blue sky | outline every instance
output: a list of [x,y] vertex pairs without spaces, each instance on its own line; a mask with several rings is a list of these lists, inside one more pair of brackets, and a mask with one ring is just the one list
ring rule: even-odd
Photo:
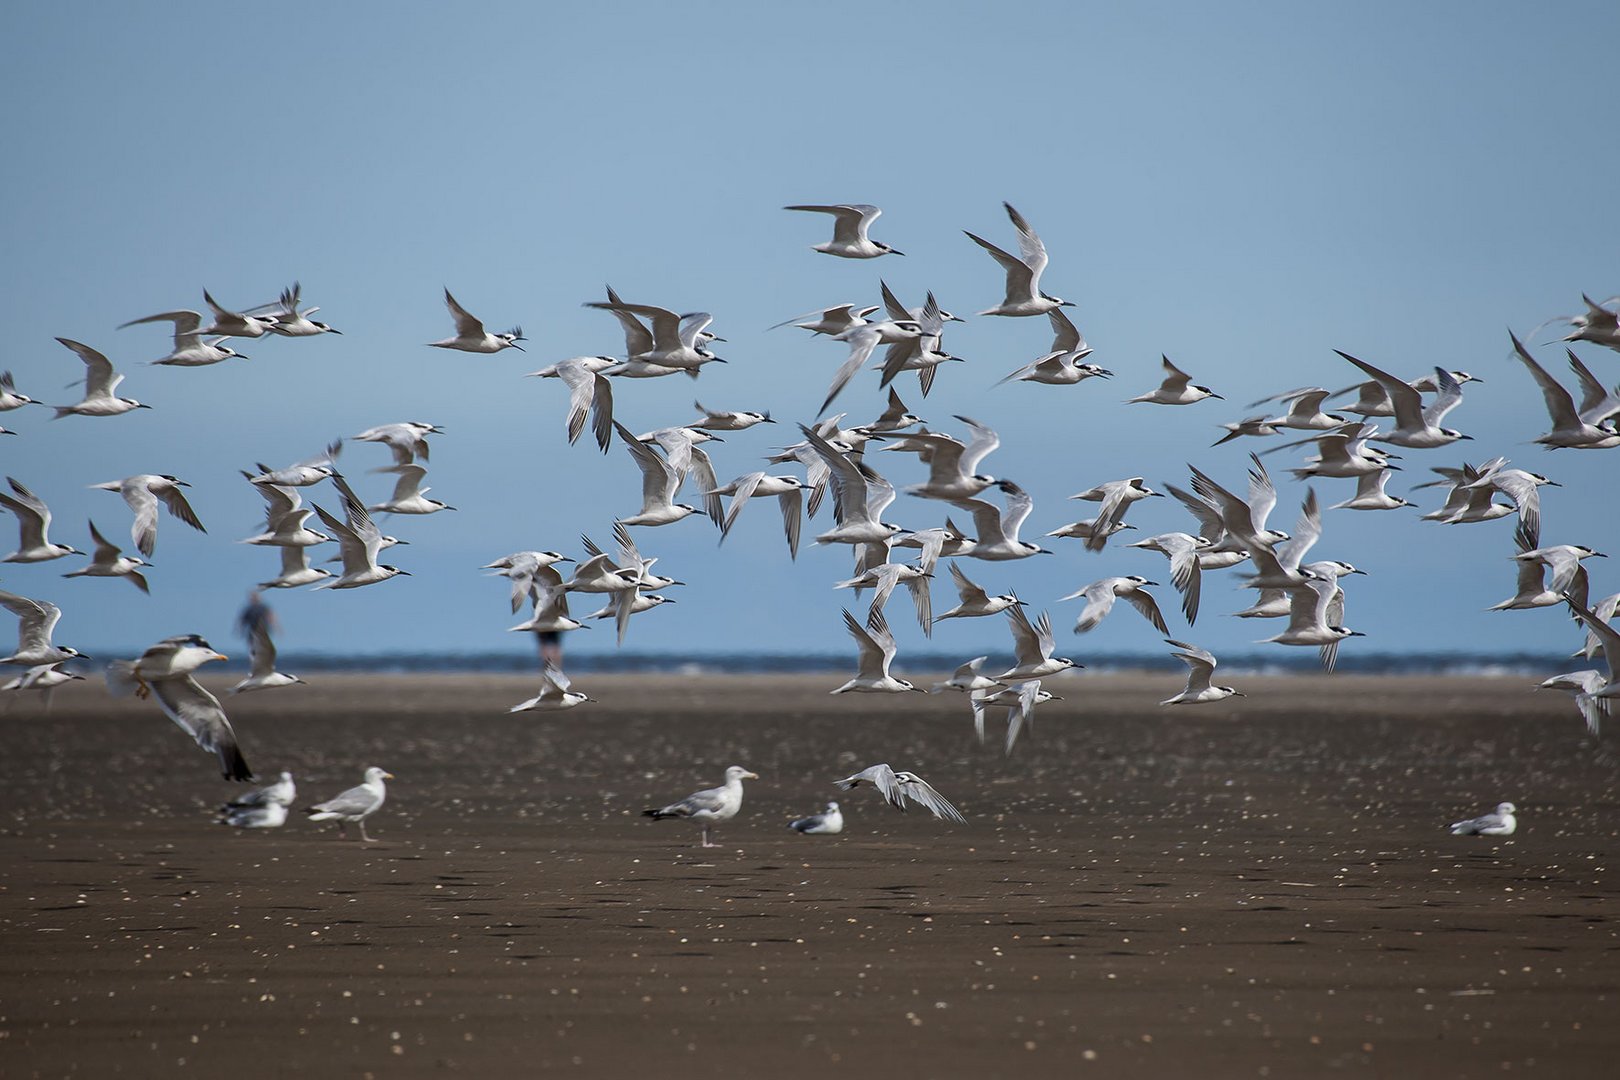
[[[1400,493],[1438,466],[1502,454],[1567,484],[1544,497],[1544,543],[1617,544],[1611,459],[1602,452],[1547,454],[1529,442],[1547,423],[1531,380],[1508,356],[1506,333],[1620,291],[1612,199],[1620,152],[1611,136],[1613,5],[1022,5],[886,6],[835,4],[794,12],[768,5],[278,5],[207,5],[27,5],[11,13],[0,68],[12,107],[4,117],[5,357],[23,393],[57,403],[81,367],[52,337],[75,337],[109,353],[150,413],[49,422],[43,409],[6,413],[0,464],[51,502],[57,539],[88,548],[85,518],[126,537],[129,516],[116,497],[85,485],[143,471],[187,478],[208,536],[163,520],[149,599],[122,582],[61,579],[82,560],[4,568],[0,586],[62,605],[61,640],[92,652],[192,630],[223,639],[248,586],[275,573],[275,552],[232,543],[254,532],[262,504],[236,470],[304,458],[331,438],[407,417],[439,422],[429,483],[460,512],[386,524],[413,542],[392,558],[415,576],[345,593],[276,592],[285,649],[481,651],[517,647],[500,582],[483,581],[477,565],[517,548],[577,549],[638,507],[639,477],[626,453],[565,444],[563,387],[522,375],[564,357],[623,349],[611,317],[581,308],[611,282],[627,299],[714,313],[730,364],[702,376],[617,384],[620,415],[634,431],[691,418],[691,400],[809,420],[843,350],[770,323],[826,303],[876,300],[880,275],[913,304],[932,288],[946,308],[973,312],[998,300],[999,271],[961,230],[1011,245],[1002,199],[1025,212],[1052,252],[1046,287],[1077,302],[1075,318],[1116,380],[1064,387],[992,384],[1047,348],[1046,320],[979,319],[951,327],[946,346],[971,362],[943,373],[927,401],[901,382],[911,408],[947,431],[961,412],[999,428],[1005,443],[984,466],[1036,496],[1028,537],[1083,516],[1066,495],[1123,475],[1182,484],[1188,460],[1237,485],[1256,440],[1208,448],[1246,401],[1293,386],[1355,382],[1334,347],[1413,378],[1438,364],[1484,375],[1448,422],[1477,436],[1465,449],[1407,452]],[[1347,618],[1377,651],[1558,649],[1572,633],[1558,612],[1483,613],[1513,591],[1511,525],[1440,527],[1408,513],[1334,513],[1314,557],[1342,557],[1372,572],[1352,585]],[[691,585],[631,627],[629,648],[842,651],[847,549],[811,549],[789,564],[772,508],[753,507],[727,544],[699,519],[637,533],[644,552]],[[160,328],[115,326],[165,308],[266,302],[294,278],[345,337],[235,343],[253,358],[192,371],[141,366],[167,351]],[[1056,540],[1057,555],[1015,564],[966,563],[969,574],[995,591],[1014,589],[1069,627],[1079,606],[1054,599],[1108,573],[1166,577],[1162,558],[1113,545],[1100,557]],[[870,201],[886,209],[875,232],[908,256],[857,263],[810,252],[827,229],[783,204]],[[439,291],[447,285],[493,328],[522,323],[530,352],[474,357],[422,347],[449,331]],[[1208,580],[1200,624],[1171,630],[1215,650],[1244,652],[1275,627],[1222,617],[1247,602],[1229,575]],[[1121,404],[1156,383],[1161,351],[1230,400],[1177,409]],[[1147,624],[1123,610],[1065,653],[1162,649]],[[722,479],[753,470],[790,424],[740,433],[714,451]],[[998,619],[942,626],[928,649],[973,655],[1005,644]],[[367,499],[387,495],[381,448],[352,443],[341,462]],[[1130,517],[1146,534],[1189,527],[1173,502],[1155,500]],[[904,497],[887,516],[917,529],[940,523],[945,505]],[[858,418],[876,414],[883,397],[867,374],[838,403]],[[1606,382],[1620,380],[1620,355],[1583,345],[1581,354]],[[1305,488],[1288,481],[1273,525],[1290,527]],[[875,457],[898,485],[923,479],[909,459]],[[1595,561],[1595,596],[1620,589],[1620,567]],[[611,650],[611,632],[573,635],[573,649]],[[1324,504],[1350,497],[1352,481],[1321,481]],[[901,656],[924,643],[900,612]],[[1561,348],[1536,354],[1562,376]],[[1292,455],[1267,458],[1281,480]]]

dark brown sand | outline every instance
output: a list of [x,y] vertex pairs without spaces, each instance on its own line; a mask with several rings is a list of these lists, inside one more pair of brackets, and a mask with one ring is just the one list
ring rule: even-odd
[[[352,785],[371,763],[397,774],[367,847],[298,816],[283,829],[244,834],[211,824],[210,807],[235,790],[153,705],[109,700],[96,685],[61,694],[50,720],[28,699],[7,715],[0,801],[0,1075],[483,1076],[942,1077],[1620,1076],[1620,919],[1614,873],[1620,772],[1561,695],[1530,693],[1527,679],[1250,678],[1237,705],[1159,710],[1168,677],[1068,679],[1011,758],[974,742],[962,697],[825,696],[840,678],[583,678],[600,703],[562,714],[503,714],[533,691],[528,678],[331,678],[227,702],[251,762],[265,782],[283,767],[297,773],[302,807]],[[841,837],[799,837],[785,823],[836,796],[829,779],[883,759],[927,776],[970,817],[965,827],[887,808],[868,790],[843,796],[849,826]],[[689,822],[644,820],[639,811],[715,783],[733,761],[761,773],[717,850],[703,851]],[[1451,838],[1442,826],[1505,799],[1522,808],[1513,839]]]

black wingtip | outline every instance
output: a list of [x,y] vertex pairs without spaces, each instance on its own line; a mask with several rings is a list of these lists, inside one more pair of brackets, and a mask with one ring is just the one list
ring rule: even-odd
[[220,749],[222,773],[225,779],[235,781],[252,781],[255,777],[237,746]]

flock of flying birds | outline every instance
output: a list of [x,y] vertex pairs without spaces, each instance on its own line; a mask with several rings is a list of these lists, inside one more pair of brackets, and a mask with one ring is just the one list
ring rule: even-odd
[[[722,484],[705,444],[774,421],[768,412],[698,409],[696,419],[635,435],[613,416],[613,380],[699,375],[717,356],[711,316],[625,301],[613,291],[585,306],[611,314],[624,334],[624,353],[570,358],[531,373],[567,386],[566,435],[575,444],[587,430],[602,453],[621,443],[641,475],[641,509],[614,522],[612,554],[585,537],[579,562],[556,550],[512,552],[484,567],[510,579],[512,612],[530,604],[531,617],[510,629],[561,635],[593,619],[613,619],[621,643],[634,616],[671,602],[662,591],[681,582],[655,571],[631,532],[704,516],[725,541],[750,502],[777,499],[790,558],[830,492],[831,522],[813,541],[850,547],[853,572],[834,587],[873,595],[865,617],[842,611],[858,656],[856,672],[832,694],[928,692],[891,672],[897,649],[885,606],[903,584],[924,635],[944,620],[1002,616],[1010,629],[1015,663],[995,673],[977,656],[933,689],[963,692],[982,741],[988,716],[1003,717],[1007,753],[1050,693],[1041,683],[1080,664],[1057,655],[1051,615],[1031,616],[1015,593],[992,594],[964,569],[966,559],[994,565],[1051,552],[1020,535],[1034,502],[1020,484],[981,471],[1001,437],[985,423],[958,414],[954,432],[929,427],[903,403],[896,380],[914,371],[923,397],[952,356],[943,345],[948,324],[964,320],[941,308],[932,292],[913,308],[880,282],[881,305],[839,304],[784,321],[844,350],[814,423],[797,424],[800,440],[765,459],[785,471],[753,470]],[[1330,671],[1343,641],[1361,634],[1345,626],[1346,579],[1363,572],[1344,560],[1305,560],[1324,535],[1322,507],[1310,488],[1291,533],[1269,527],[1279,494],[1260,454],[1236,484],[1190,464],[1187,484],[1154,491],[1140,475],[1106,481],[1070,497],[1097,506],[1094,515],[1046,533],[1103,552],[1139,500],[1173,497],[1192,517],[1188,527],[1126,544],[1163,555],[1187,625],[1197,622],[1203,574],[1235,569],[1256,598],[1238,617],[1285,620],[1269,643],[1315,648]],[[1223,442],[1300,433],[1263,454],[1311,445],[1315,451],[1289,472],[1299,480],[1355,480],[1355,495],[1328,508],[1384,512],[1413,504],[1386,491],[1397,453],[1446,447],[1471,436],[1442,425],[1477,375],[1437,368],[1408,380],[1341,351],[1359,381],[1339,391],[1313,386],[1282,391],[1249,405],[1268,410],[1224,425]],[[344,441],[283,469],[261,464],[241,475],[266,501],[263,530],[242,542],[279,550],[279,572],[260,587],[346,589],[375,585],[410,572],[378,561],[385,548],[408,542],[382,533],[372,514],[425,515],[455,508],[427,496],[428,437],[443,433],[435,424],[404,420],[351,436],[387,447],[396,484],[389,499],[367,505],[336,467]],[[1608,667],[1558,675],[1541,686],[1569,691],[1593,733],[1620,695],[1617,595],[1591,603],[1584,559],[1602,554],[1578,543],[1541,546],[1539,488],[1557,481],[1496,459],[1432,469],[1447,498],[1424,518],[1455,525],[1516,517],[1518,590],[1496,610],[1566,605],[1588,632],[1578,654]],[[180,635],[108,668],[109,689],[151,698],[237,781],[253,777],[220,701],[194,678],[200,666],[223,657],[198,635]],[[1065,310],[1075,305],[1041,289],[1049,255],[1020,212],[1006,204],[1017,253],[967,233],[1005,272],[1003,298],[979,317],[1046,317],[1054,333],[1050,350],[1001,379],[1057,386],[1110,378]],[[171,324],[173,349],[155,364],[196,368],[240,357],[229,341],[341,334],[304,305],[297,283],[274,303],[234,312],[203,293],[210,314],[174,309],[123,324]],[[141,474],[91,485],[119,494],[133,513],[130,556],[90,521],[91,560],[65,576],[123,578],[146,593],[160,510],[202,531],[177,476]],[[1609,390],[1572,350],[1566,350],[1580,402],[1511,333],[1513,352],[1539,387],[1552,425],[1536,442],[1550,448],[1606,449],[1620,445],[1620,386]],[[1172,634],[1147,576],[1105,576],[1056,601],[1083,601],[1073,632],[1094,631],[1122,599],[1162,635],[1188,670],[1186,686],[1162,705],[1214,703],[1242,693],[1214,682],[1216,656]],[[69,666],[83,654],[52,642],[60,611],[53,603],[0,590],[0,602],[19,617],[19,649],[1,662],[26,669],[1,689],[44,691],[81,676]],[[48,505],[19,479],[0,498],[19,523],[19,547],[2,561],[29,565],[86,553],[51,540]],[[55,416],[111,417],[150,406],[116,393],[124,377],[96,348],[59,337],[84,365],[84,397]],[[813,250],[849,260],[903,254],[870,236],[875,205],[793,205],[787,209],[832,216],[834,237]],[[882,519],[900,492],[879,470],[878,453],[913,456],[927,477],[904,493],[948,505],[942,525],[914,530]],[[942,819],[962,821],[959,811],[917,775],[878,764],[837,782],[842,788],[871,785],[894,807],[916,802]],[[747,768],[731,766],[724,784],[646,814],[693,819],[708,830],[737,812]],[[445,290],[455,332],[431,347],[485,355],[524,347],[521,327],[493,333]],[[295,795],[291,776],[225,806],[221,821],[244,827],[279,827]],[[316,819],[360,823],[384,802],[383,769],[369,768],[364,784],[308,811]],[[1181,407],[1223,397],[1162,356],[1163,382],[1127,402]],[[1562,318],[1572,329],[1563,339],[1620,350],[1616,303],[1585,298],[1586,313]],[[847,412],[826,416],[841,393],[871,365],[888,405],[873,421],[845,425]],[[265,691],[302,682],[278,669],[268,624],[252,631],[252,672],[229,692]],[[510,711],[567,709],[592,701],[548,658],[538,694]],[[932,584],[944,559],[959,602],[934,615]],[[839,832],[843,814],[833,802],[824,813],[792,823],[801,832]],[[0,377],[0,412],[34,405],[6,373]],[[324,482],[336,491],[341,514],[303,501],[302,492]],[[311,552],[336,540],[340,571],[311,564]],[[605,606],[587,615],[569,611],[582,594],[596,594]]]

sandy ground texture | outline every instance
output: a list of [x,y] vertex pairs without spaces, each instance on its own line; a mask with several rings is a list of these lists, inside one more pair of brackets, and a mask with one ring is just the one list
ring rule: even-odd
[[[252,765],[266,782],[284,767],[298,776],[300,808],[354,784],[372,763],[397,774],[366,846],[297,815],[284,829],[245,833],[214,825],[210,808],[237,789],[149,703],[111,700],[94,684],[59,694],[51,717],[27,699],[7,713],[0,776],[0,1075],[27,1076],[582,1076],[1209,1077],[1620,1076],[1620,918],[1615,877],[1620,767],[1561,695],[1531,692],[1529,679],[1246,678],[1247,698],[1210,707],[1157,708],[1179,685],[1162,676],[1068,678],[1011,755],[976,742],[960,695],[826,696],[842,677],[732,678],[599,676],[576,685],[601,701],[567,713],[505,715],[535,687],[518,677],[326,677],[308,685],[226,700]],[[884,807],[870,790],[842,796],[849,824],[841,837],[798,836],[785,823],[838,796],[828,781],[878,760],[922,773],[967,814],[965,827]],[[646,820],[639,812],[716,782],[732,762],[761,773],[715,850],[701,850],[690,822]],[[1512,839],[1449,837],[1443,825],[1508,799],[1522,808]]]

